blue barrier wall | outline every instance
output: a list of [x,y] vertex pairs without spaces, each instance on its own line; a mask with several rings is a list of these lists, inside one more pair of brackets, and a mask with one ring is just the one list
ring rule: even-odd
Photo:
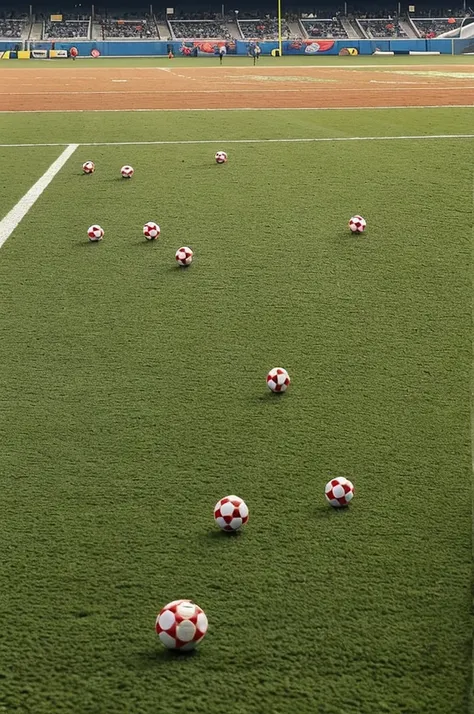
[[21,45],[19,46],[22,47],[22,43],[18,41],[14,42],[9,42],[5,41],[7,42],[0,42],[0,52],[11,50],[14,50],[17,45]]
[[[407,54],[411,51],[422,52],[428,51],[446,54],[462,54],[474,44],[474,40],[428,40],[424,39],[410,40],[351,40],[308,40],[283,42],[283,53],[289,55],[338,55],[341,50],[348,47],[353,47],[362,55],[371,55],[377,50],[399,54]],[[73,46],[78,48],[80,56],[89,56],[92,50],[98,50],[101,56],[146,56],[167,55],[171,49],[175,56],[191,55],[210,56],[217,54],[217,43],[210,41],[180,42],[149,41],[81,42],[64,42],[56,41],[55,49],[69,49]],[[228,54],[248,55],[250,42],[238,41],[228,46]],[[263,55],[267,55],[279,46],[277,42],[261,42],[259,44]],[[31,49],[51,49],[51,42],[37,42],[31,44]],[[0,43],[0,50],[14,49],[15,43]]]

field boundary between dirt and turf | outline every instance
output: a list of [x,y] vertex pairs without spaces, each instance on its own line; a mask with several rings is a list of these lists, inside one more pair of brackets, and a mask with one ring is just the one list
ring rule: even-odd
[[31,188],[24,195],[0,222],[0,249],[6,241],[52,181],[80,145],[71,143],[66,145],[65,149]]
[[57,113],[61,114],[68,113],[114,113],[121,112],[126,113],[149,112],[244,112],[273,111],[354,111],[395,110],[406,109],[410,110],[419,109],[474,109],[474,104],[454,105],[449,104],[441,105],[409,105],[387,106],[366,106],[310,107],[239,107],[217,108],[145,108],[123,109],[63,109],[59,110],[55,109],[11,110],[0,110],[0,114],[30,114]]
[[83,142],[72,145],[67,142],[37,143],[24,143],[0,144],[0,148],[35,148],[40,147],[89,146],[155,146],[178,145],[206,145],[218,143],[232,144],[289,143],[319,143],[342,142],[375,141],[437,140],[456,139],[474,139],[474,134],[438,134],[434,135],[394,135],[386,136],[324,137],[294,138],[278,138],[262,139],[258,138],[238,139],[224,139],[220,138],[200,140],[167,140],[145,141],[103,142]]

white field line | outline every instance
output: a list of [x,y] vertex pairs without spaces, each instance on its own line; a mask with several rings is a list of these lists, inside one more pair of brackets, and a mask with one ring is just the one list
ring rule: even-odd
[[[86,95],[165,95],[220,94],[242,94],[242,89],[208,90],[177,90],[171,89],[169,90],[96,90],[92,91],[84,90],[23,92],[3,92],[1,96],[20,96],[24,97],[43,96]],[[318,85],[319,86],[292,88],[264,88],[246,89],[245,93],[271,94],[280,93],[299,93],[315,92],[346,93],[362,93],[363,88],[340,88],[332,86]],[[466,86],[449,86],[424,84],[413,86],[394,86],[390,91],[394,92],[421,91],[428,91],[437,90],[458,92],[459,89],[468,90],[474,89],[474,85]],[[385,87],[370,88],[370,93],[387,91]]]
[[[383,69],[387,67],[406,68],[422,68],[428,71],[431,66],[436,68],[443,67],[469,69],[472,62],[453,64],[445,62],[431,64],[415,64],[407,63],[403,64],[379,62],[380,63],[356,64],[317,64],[317,63],[301,65],[288,64],[275,66],[265,64],[259,65],[266,71],[281,71],[281,69],[341,69],[339,70],[374,68]],[[112,69],[119,69],[123,71],[148,71],[152,70],[173,72],[175,68],[197,71],[206,70],[220,71],[218,64],[201,65],[194,67],[181,64],[171,68],[150,65],[139,67],[124,67],[120,65],[110,65],[102,66],[95,64],[94,71],[108,71]],[[227,64],[229,58],[231,63],[236,60],[228,56],[223,70],[239,70],[243,68],[253,70],[252,61],[249,57],[249,64]],[[5,62],[4,70],[9,71],[18,71],[25,72],[38,70],[38,66],[32,67],[23,65],[21,70]],[[83,67],[79,65],[74,68],[74,72],[90,71],[90,67]],[[53,71],[71,71],[71,67],[56,66]],[[88,57],[81,57],[77,59],[87,60],[95,59]],[[49,66],[54,66],[53,62],[58,60],[50,60]],[[254,69],[259,72],[259,66]],[[101,61],[95,58],[96,63]],[[215,57],[208,60],[219,59]],[[52,72],[49,68],[46,72]],[[118,59],[114,57],[109,59]]]
[[60,155],[40,178],[18,202],[4,218],[0,222],[0,247],[3,245],[54,178],[79,146],[78,144],[69,144]]
[[63,113],[115,113],[120,112],[125,113],[148,112],[222,112],[287,111],[356,111],[367,110],[374,111],[378,110],[435,109],[474,109],[474,104],[403,105],[385,106],[365,106],[349,107],[345,106],[337,107],[251,107],[229,108],[147,108],[125,109],[52,109],[30,110],[0,110],[0,114],[22,114]]
[[[293,138],[257,139],[235,139],[195,140],[169,140],[147,141],[101,142],[85,142],[80,144],[68,145],[76,147],[81,146],[87,147],[102,146],[110,147],[119,146],[154,146],[177,145],[242,144],[287,143],[319,143],[342,142],[377,141],[435,140],[458,139],[474,139],[474,134],[439,134],[435,135],[411,135],[389,136],[366,136],[344,137]],[[23,144],[0,144],[0,148],[24,148],[47,147],[57,147],[66,146],[66,143],[27,143]]]

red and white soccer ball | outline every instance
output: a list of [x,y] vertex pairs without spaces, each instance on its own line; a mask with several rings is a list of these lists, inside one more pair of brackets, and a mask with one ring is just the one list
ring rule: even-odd
[[123,165],[121,169],[121,174],[123,178],[130,178],[133,176],[134,170],[131,166],[127,165]]
[[104,230],[98,225],[93,225],[89,227],[88,232],[88,236],[90,241],[92,242],[101,241],[104,235]]
[[206,616],[202,609],[190,600],[183,599],[174,601],[166,605],[158,615],[156,619],[155,628],[161,642],[166,648],[184,651],[189,651],[195,648],[203,639],[208,629],[208,621]]
[[175,257],[178,264],[182,266],[186,266],[190,265],[193,259],[193,251],[188,247],[182,247],[176,251]]
[[354,487],[351,481],[344,477],[337,477],[327,483],[325,489],[325,496],[330,505],[336,508],[347,506],[353,498],[354,494]]
[[214,511],[214,517],[218,526],[223,530],[229,532],[235,531],[239,529],[248,522],[249,516],[249,510],[245,502],[238,496],[232,495],[221,499],[216,505]]
[[226,163],[228,159],[227,154],[226,152],[222,151],[217,151],[215,155],[215,157],[216,163],[221,164]]
[[87,174],[92,174],[95,170],[95,166],[94,162],[90,161],[86,161],[83,165],[82,168],[84,173]]
[[273,393],[281,393],[285,392],[290,384],[291,380],[288,373],[284,368],[277,367],[270,370],[267,376],[267,385]]
[[354,233],[361,233],[365,231],[366,227],[366,221],[361,215],[356,215],[351,218],[349,222],[349,226],[350,230]]
[[160,233],[160,229],[159,225],[153,222],[147,222],[143,228],[143,233],[146,239],[152,241],[150,240],[155,240],[159,237]]

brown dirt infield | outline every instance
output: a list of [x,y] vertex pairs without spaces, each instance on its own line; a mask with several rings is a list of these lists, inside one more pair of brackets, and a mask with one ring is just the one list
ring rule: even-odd
[[175,109],[308,108],[458,106],[474,105],[474,73],[465,66],[402,66],[354,69],[346,66],[339,68],[310,66],[242,67],[211,66],[207,67],[112,68],[90,63],[86,66],[77,63],[70,67],[41,69],[39,65],[26,69],[9,69],[0,73],[0,111]]

